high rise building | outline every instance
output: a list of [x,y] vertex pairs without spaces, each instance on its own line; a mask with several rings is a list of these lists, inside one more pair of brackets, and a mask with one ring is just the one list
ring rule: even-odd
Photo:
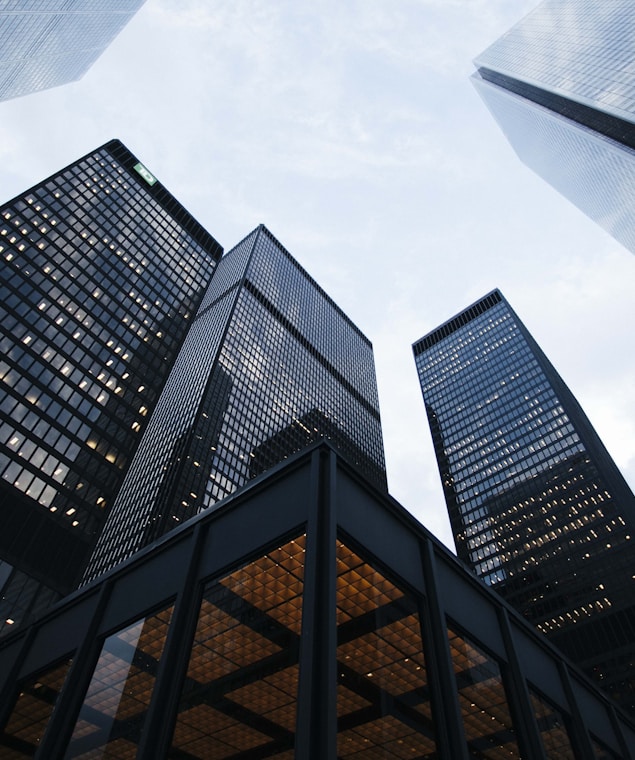
[[234,494],[218,510],[207,510],[63,602],[42,619],[0,642],[0,757],[5,758],[117,758],[121,760],[405,760],[633,760],[635,724],[502,599],[485,587],[399,504],[367,481],[325,442],[319,442]]
[[472,78],[476,88],[520,159],[628,249],[635,253],[635,222],[630,206],[635,188],[635,6],[628,0],[597,3],[592,0],[546,0],[475,59],[477,71]]
[[146,0],[118,0],[105,3],[101,0],[4,0],[0,5],[0,101],[46,89],[80,79],[143,4]]
[[0,620],[5,627],[20,622],[74,587],[83,569],[218,260],[223,249],[119,141],[111,141],[0,207],[0,334],[2,353],[0,360]]
[[635,714],[635,498],[571,392],[499,291],[495,290],[414,344],[414,354],[458,555],[467,564],[614,696],[626,708]]
[[329,438],[378,488],[387,489],[372,345],[264,226],[260,226],[221,259],[205,295],[90,562],[87,579],[104,572],[187,519],[227,497],[247,481],[318,438]]

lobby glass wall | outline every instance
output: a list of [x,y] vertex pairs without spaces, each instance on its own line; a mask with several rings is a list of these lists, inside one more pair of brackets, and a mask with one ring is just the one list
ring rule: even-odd
[[436,758],[436,747],[417,600],[399,587],[343,543],[337,542],[337,665],[338,679],[337,710],[338,720],[337,753],[339,758],[411,757],[422,758]]
[[233,758],[249,751],[252,757],[292,758],[295,735],[299,645],[304,567],[304,536],[290,541],[222,578],[206,585],[199,613],[186,676],[179,702],[177,720],[168,758]]
[[448,630],[452,659],[464,728],[471,757],[498,759],[498,758],[521,758],[499,663],[490,656],[467,636],[461,635],[449,626]]
[[530,696],[534,710],[544,749],[549,760],[575,760],[575,754],[570,740],[566,722],[561,712],[531,689]]
[[[80,591],[27,630],[19,631],[0,645],[0,759],[122,758],[188,760],[337,760],[520,758],[525,760],[634,758],[635,724],[558,655],[557,650],[473,576],[393,500],[369,486],[325,444],[320,444],[228,500],[217,511],[203,514],[105,578]],[[323,738],[319,751],[312,745],[316,734]]]
[[42,673],[29,679],[20,685],[21,690],[17,702],[3,733],[0,757],[25,758],[33,757],[42,737],[57,700],[58,695],[71,663],[69,658]]
[[65,759],[78,758],[114,757],[124,759],[135,757],[139,734],[143,724],[156,678],[157,667],[162,653],[172,610],[171,606],[158,613],[141,619],[106,638],[75,725]]

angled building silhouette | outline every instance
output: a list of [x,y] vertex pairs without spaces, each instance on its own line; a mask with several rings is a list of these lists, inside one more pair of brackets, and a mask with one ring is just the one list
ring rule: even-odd
[[372,344],[262,224],[221,259],[209,286],[92,557],[85,579],[99,575],[188,519],[230,495],[250,479],[319,438],[328,438],[379,488],[387,488]]
[[635,714],[635,498],[580,406],[501,293],[497,289],[415,343],[413,349],[458,556],[605,688],[624,707]]
[[0,207],[0,331],[2,346],[0,401],[0,622],[9,628],[74,588],[92,549],[222,251],[220,246],[121,142],[111,141]]
[[521,160],[628,249],[635,253],[635,225],[631,205],[635,182],[635,8],[629,0],[596,3],[591,0],[546,0],[475,59],[477,71],[472,78],[475,87]]
[[36,92],[80,79],[142,6],[145,0],[119,0],[107,3],[89,0],[6,0],[0,5],[0,101]]

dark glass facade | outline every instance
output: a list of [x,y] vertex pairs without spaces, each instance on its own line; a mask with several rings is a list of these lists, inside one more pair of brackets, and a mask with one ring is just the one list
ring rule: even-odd
[[380,760],[414,758],[421,760],[568,760],[633,759],[635,750],[635,724],[539,634],[476,578],[397,503],[370,483],[323,442],[286,461],[218,506],[193,519],[109,574],[74,594],[28,630],[17,631],[0,645],[0,758],[117,758],[192,760]]
[[3,0],[0,6],[0,100],[21,96],[77,80],[83,76],[143,4],[146,0],[111,0],[106,4],[101,0]]
[[635,526],[635,498],[573,396],[499,291],[497,289],[413,345],[414,353],[444,491],[459,557],[613,695],[626,708],[635,712],[635,565],[632,544]]
[[107,515],[222,250],[218,243],[204,230],[119,141],[112,141],[0,207],[0,252],[1,262],[0,335],[2,354],[0,363],[0,586],[2,592],[0,619],[5,627],[20,622],[75,586]]
[[474,85],[521,160],[631,251],[635,253],[635,225],[632,218],[630,199],[635,188],[635,91],[632,66],[634,52],[635,7],[627,0],[601,4],[588,0],[546,0],[476,58],[477,73],[472,78]]
[[372,345],[264,226],[260,226],[221,259],[195,319],[90,563],[88,577],[97,576],[190,517],[222,500],[255,476],[318,438],[329,438],[376,486],[387,488]]

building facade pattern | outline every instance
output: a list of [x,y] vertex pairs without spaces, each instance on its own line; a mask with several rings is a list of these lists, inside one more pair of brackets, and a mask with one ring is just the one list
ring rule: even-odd
[[378,487],[387,488],[372,345],[280,244],[262,225],[222,258],[198,312],[90,564],[87,577],[95,577],[192,516],[217,503],[258,474],[320,437],[330,438]]
[[633,59],[634,53],[635,8],[625,1],[597,4],[584,0],[546,0],[474,60],[478,71],[472,78],[476,88],[521,160],[631,251],[635,253],[635,225],[631,220],[629,199],[635,187],[635,85]]
[[632,33],[635,23],[635,8],[626,0],[615,0],[609,3],[598,4],[588,0],[545,0],[488,48],[475,58],[475,67],[491,69],[575,101],[612,114],[627,121],[635,122],[635,66],[634,62],[635,44]]
[[2,621],[18,622],[39,592],[49,597],[39,581],[59,592],[70,591],[101,528],[192,319],[222,249],[172,197],[120,142],[112,141],[0,208],[0,254],[2,261],[0,396],[0,488],[3,531],[0,540],[0,573],[3,595]]
[[495,291],[413,345],[414,354],[458,554],[481,577],[592,675],[631,711],[635,708],[635,627],[633,537],[635,526],[635,498],[602,445],[581,408],[499,291]]
[[0,101],[46,89],[80,79],[142,6],[145,0],[111,0],[106,4],[100,0],[4,0],[0,6]]

